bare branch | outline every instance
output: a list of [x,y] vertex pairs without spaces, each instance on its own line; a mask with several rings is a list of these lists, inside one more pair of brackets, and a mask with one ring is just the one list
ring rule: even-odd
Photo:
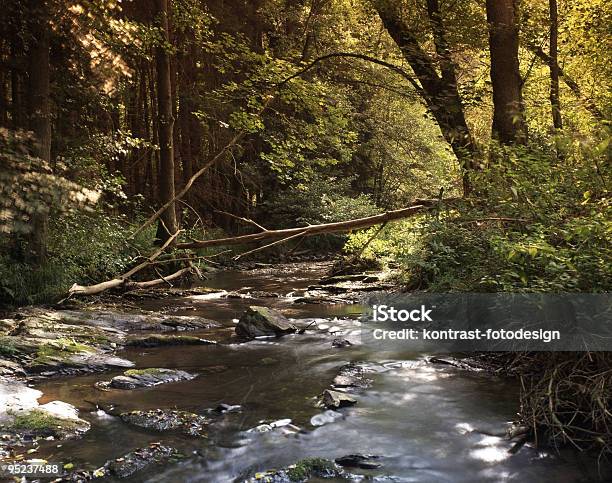
[[246,218],[227,212],[220,210],[215,210],[215,212],[220,213],[238,220],[240,220],[248,224],[252,225],[256,227],[262,231],[268,231],[266,228],[257,223],[253,220]]
[[234,260],[237,260],[243,257],[263,250],[275,245],[281,244],[286,242],[292,239],[302,236],[306,234],[307,230],[295,234],[268,244],[246,252],[238,255],[234,257]]
[[418,82],[408,73],[400,67],[382,60],[362,54],[346,52],[337,52],[321,56],[315,59],[302,69],[294,74],[286,78],[277,84],[277,87],[281,87],[290,81],[302,75],[323,61],[334,58],[353,58],[367,61],[387,68],[398,74],[408,81],[414,88],[417,92],[422,93],[422,89]]

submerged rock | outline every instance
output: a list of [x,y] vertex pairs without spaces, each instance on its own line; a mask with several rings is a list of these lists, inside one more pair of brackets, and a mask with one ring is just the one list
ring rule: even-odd
[[332,341],[332,347],[337,348],[344,348],[349,347],[353,345],[349,340],[345,339],[341,339],[337,338]]
[[353,363],[349,363],[342,367],[333,381],[333,387],[338,388],[362,389],[371,386],[372,380],[366,377],[366,369],[362,366]]
[[289,320],[276,310],[265,307],[257,306],[250,306],[245,313],[241,316],[238,324],[235,329],[238,336],[245,338],[253,338],[261,336],[279,336],[297,331],[297,327],[290,323]]
[[257,473],[252,478],[245,480],[245,483],[287,483],[304,482],[309,481],[314,478],[326,479],[331,478],[342,478],[347,476],[342,469],[332,461],[322,458],[307,458],[280,470],[273,470]]
[[343,467],[357,468],[366,469],[375,469],[381,467],[382,465],[372,460],[380,458],[379,456],[371,455],[355,454],[351,454],[335,459],[335,463]]
[[326,408],[331,409],[336,409],[340,408],[354,405],[357,401],[349,395],[342,392],[331,390],[325,390],[322,395],[322,403]]
[[172,459],[178,459],[183,456],[175,449],[158,443],[152,444],[148,447],[138,449],[127,454],[122,457],[109,461],[100,469],[104,476],[114,476],[118,478],[126,478],[143,469],[154,465],[163,464]]
[[99,383],[100,387],[104,388],[108,387],[112,388],[129,390],[134,389],[151,387],[167,383],[193,379],[196,376],[185,371],[162,368],[149,368],[147,369],[133,369],[125,371],[123,375],[113,377],[111,381]]
[[141,338],[136,338],[128,340],[126,344],[127,346],[142,347],[152,347],[176,345],[213,345],[217,342],[197,337],[181,335],[164,335],[154,334]]
[[178,431],[189,436],[200,437],[206,437],[206,429],[209,423],[209,419],[203,416],[184,411],[157,409],[146,411],[133,411],[126,413],[121,413],[120,418],[125,422],[139,427],[161,431]]
[[129,478],[139,471],[179,460],[185,456],[174,448],[157,443],[152,443],[147,447],[139,448],[113,460],[109,460],[102,466],[94,470],[84,470],[72,471],[57,479],[53,480],[55,482],[76,482],[80,483],[93,480],[114,481],[117,479]]
[[243,406],[237,405],[231,405],[223,403],[220,403],[214,410],[215,412],[223,414],[229,412],[237,412],[241,410]]

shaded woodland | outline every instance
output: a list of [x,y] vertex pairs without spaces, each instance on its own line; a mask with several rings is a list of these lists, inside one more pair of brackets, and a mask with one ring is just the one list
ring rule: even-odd
[[[0,0],[0,304],[9,307],[47,303],[118,288],[172,284],[187,276],[200,276],[206,268],[231,266],[239,260],[281,261],[294,254],[334,254],[355,270],[371,268],[394,270],[397,284],[407,290],[495,292],[609,292],[612,285],[610,186],[611,38],[612,5],[604,0],[255,0],[251,1],[191,0]],[[608,453],[612,447],[610,359],[606,354],[502,355],[495,363],[525,377],[521,416],[531,427],[542,426],[557,440]],[[563,383],[579,372],[588,375],[573,385]],[[567,413],[575,401],[574,417]]]

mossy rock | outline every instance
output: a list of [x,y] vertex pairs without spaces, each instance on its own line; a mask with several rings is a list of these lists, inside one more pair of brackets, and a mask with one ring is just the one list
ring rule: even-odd
[[311,477],[328,478],[338,477],[342,475],[342,470],[332,461],[322,458],[308,458],[300,461],[287,469],[287,474],[290,480],[296,482],[304,481]]
[[252,338],[262,336],[279,336],[297,331],[297,327],[290,323],[289,320],[276,310],[260,306],[250,306],[240,318],[239,322],[235,329],[237,336],[245,338]]
[[347,478],[346,473],[337,465],[332,461],[322,458],[308,458],[301,460],[294,464],[280,470],[273,470],[257,473],[247,482],[251,483],[278,483],[305,482],[313,478],[327,479],[328,478]]
[[104,388],[109,387],[117,389],[133,389],[151,387],[166,383],[175,382],[192,379],[196,376],[185,371],[163,368],[147,368],[145,369],[132,369],[125,371],[123,375],[113,377],[110,382],[97,383],[99,387]]
[[5,426],[6,430],[23,434],[28,434],[35,437],[46,437],[51,436],[59,438],[65,438],[80,435],[89,429],[89,423],[79,419],[75,419],[61,418],[46,411],[41,409],[33,409],[25,411],[17,411],[11,414],[13,417],[13,421]]
[[126,413],[122,413],[120,416],[123,421],[129,424],[143,428],[159,431],[178,431],[189,436],[200,437],[206,437],[206,429],[209,423],[209,419],[200,415],[184,411],[157,409],[158,410],[141,411],[137,410]]

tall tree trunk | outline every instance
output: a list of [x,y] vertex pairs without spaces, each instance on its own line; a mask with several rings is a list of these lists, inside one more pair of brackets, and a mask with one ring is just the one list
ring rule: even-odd
[[[9,40],[9,32],[2,26],[0,29],[0,105],[0,127],[8,127],[8,91],[10,52],[8,38]],[[5,14],[0,13],[0,21],[6,22],[6,18]]]
[[[158,123],[160,156],[159,202],[164,204],[174,199],[175,194],[173,130],[174,126],[171,71],[169,54],[167,49],[169,41],[168,18],[168,0],[156,0],[156,18],[159,23],[159,29],[161,36],[161,44],[156,47],[157,85],[158,115]],[[160,218],[162,228],[158,230],[158,236],[163,242],[176,232],[178,228],[175,203],[171,203]]]
[[440,58],[441,76],[437,73],[435,61],[419,43],[416,33],[412,31],[403,19],[397,3],[385,0],[376,0],[373,4],[386,30],[398,46],[422,87],[420,94],[440,128],[443,135],[457,157],[464,171],[464,192],[469,193],[471,189],[468,177],[469,172],[474,166],[475,145],[466,121],[464,111],[455,76],[455,69],[446,43],[445,32],[437,1],[428,0],[428,11],[432,24],[437,53]]
[[558,17],[557,0],[549,0],[550,22],[550,76],[551,80],[550,89],[550,98],[551,104],[553,125],[556,131],[563,128],[561,110],[559,95],[559,78],[558,51]]
[[[31,0],[30,20],[32,39],[28,57],[29,117],[29,127],[36,137],[36,155],[48,163],[51,158],[51,123],[50,100],[50,68],[49,15],[47,1]],[[45,262],[47,255],[48,215],[46,206],[42,211],[36,212],[32,215],[32,223],[33,233],[30,241],[33,261],[39,265]]]
[[503,144],[511,144],[524,143],[526,139],[526,128],[523,111],[521,87],[521,79],[519,70],[518,49],[519,45],[517,17],[518,9],[518,0],[486,0],[486,9],[489,26],[489,39],[491,63],[490,73],[492,82],[494,107],[492,131],[493,137]]
[[25,128],[23,99],[22,92],[22,72],[19,66],[22,58],[22,51],[21,42],[15,38],[11,44],[11,61],[12,65],[11,70],[11,108],[12,128],[16,130]]
[[[179,91],[180,100],[178,113],[181,136],[181,159],[183,168],[182,175],[182,186],[186,184],[195,171],[201,148],[201,127],[199,121],[193,113],[197,108],[196,100],[197,94],[197,68],[196,61],[198,57],[198,50],[193,36],[193,32],[189,32],[186,51],[182,55],[180,64]],[[186,201],[192,205],[193,198],[189,192],[186,196]]]

